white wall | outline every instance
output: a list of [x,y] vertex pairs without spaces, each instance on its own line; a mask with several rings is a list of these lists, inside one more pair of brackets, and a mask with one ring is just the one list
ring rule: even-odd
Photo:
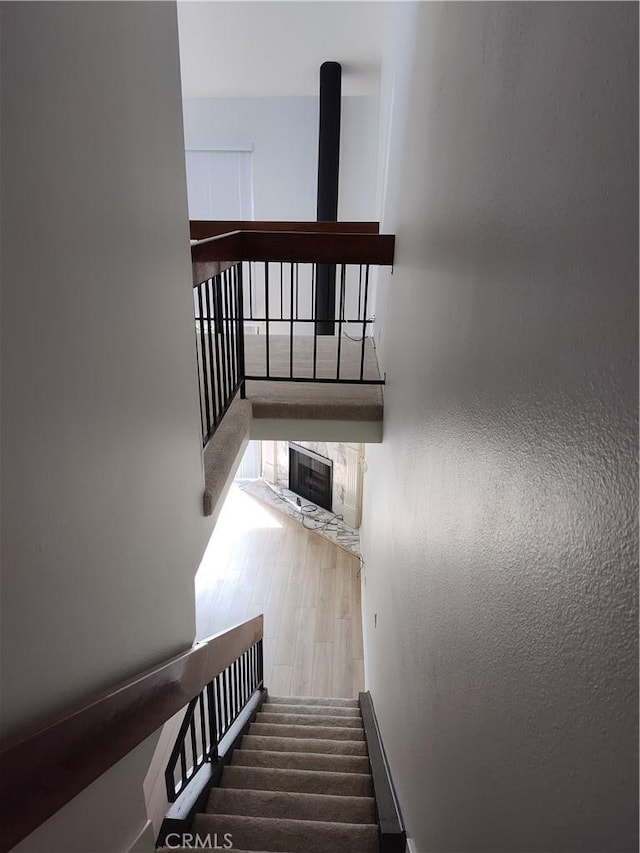
[[[316,216],[318,134],[318,97],[246,98],[184,99],[185,147],[194,149],[233,143],[253,143],[253,161],[255,220],[314,220]],[[342,113],[339,218],[343,220],[369,220],[375,218],[378,100],[376,96],[354,96],[342,98]]]
[[635,4],[426,3],[397,5],[399,31],[386,65],[383,113],[392,112],[383,228],[398,235],[394,275],[380,275],[379,308],[385,387],[384,442],[368,448],[361,544],[366,563],[365,614],[367,677],[410,836],[418,853],[523,853],[527,851],[637,851],[637,560],[638,10]]
[[[161,3],[3,3],[2,7],[2,730],[9,732],[191,645],[195,631],[193,578],[211,529],[201,510],[203,484],[194,345],[176,16],[175,4]],[[49,842],[38,835],[38,850],[113,850],[143,827],[142,804],[117,825],[104,807],[105,787],[97,796],[84,796],[61,812]],[[132,755],[130,796],[141,804],[142,767]],[[110,772],[113,785],[120,786],[126,774],[116,767]]]
[[[204,149],[226,145],[252,145],[254,216],[255,220],[316,220],[317,206],[318,97],[299,97],[295,98],[229,98],[184,100],[185,148]],[[338,219],[345,221],[369,221],[377,218],[378,96],[352,96],[342,98],[341,131],[341,148]],[[312,265],[299,265],[299,318],[311,317]],[[347,276],[345,317],[356,317],[359,269],[350,267]],[[280,315],[280,268],[275,263],[271,269],[270,317]],[[264,278],[262,265],[257,265],[253,278],[255,315],[264,312]],[[372,272],[369,291],[369,317],[375,311],[375,276]],[[312,334],[312,324],[298,324],[294,334]],[[272,334],[288,334],[288,327],[274,323],[270,328]],[[288,313],[289,295],[285,280],[284,315]],[[345,330],[352,335],[360,333],[358,327],[350,326]]]

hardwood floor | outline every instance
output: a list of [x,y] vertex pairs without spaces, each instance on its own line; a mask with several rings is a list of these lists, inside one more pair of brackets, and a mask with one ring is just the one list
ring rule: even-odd
[[358,559],[320,536],[233,486],[226,501],[196,578],[196,603],[197,637],[201,639],[264,612],[265,684],[272,694],[314,696],[355,697],[364,689],[364,675],[359,565]]

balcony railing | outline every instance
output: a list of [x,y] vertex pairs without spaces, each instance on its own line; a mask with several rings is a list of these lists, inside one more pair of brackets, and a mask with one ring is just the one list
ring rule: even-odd
[[374,267],[393,264],[394,236],[377,234],[378,223],[229,223],[193,221],[192,237],[205,237],[192,246],[195,317],[203,444],[208,442],[238,391],[244,397],[246,381],[270,381],[367,384],[385,384],[379,374],[373,341],[372,283]]
[[213,434],[245,379],[243,337],[244,333],[242,263],[237,263],[194,286],[194,306],[196,337],[196,351],[203,441],[205,445]]
[[227,735],[253,695],[263,689],[263,641],[262,637],[239,653],[238,657],[216,675],[188,705],[165,771],[165,782],[168,802],[173,803],[204,765],[219,760],[218,748],[225,735]]

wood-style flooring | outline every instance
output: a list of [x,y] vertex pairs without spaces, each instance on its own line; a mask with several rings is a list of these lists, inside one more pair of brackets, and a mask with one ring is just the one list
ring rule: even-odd
[[311,696],[356,697],[364,688],[364,679],[359,560],[314,532],[304,529],[298,521],[287,517],[233,486],[226,501],[196,578],[197,639],[202,639],[261,613],[264,617],[264,666],[265,684],[272,694]]

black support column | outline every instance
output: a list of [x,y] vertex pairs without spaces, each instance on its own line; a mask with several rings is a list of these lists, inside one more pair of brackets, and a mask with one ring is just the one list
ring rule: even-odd
[[[318,164],[317,221],[337,221],[340,140],[341,98],[341,65],[336,62],[326,62],[321,65],[320,77],[319,132]],[[335,331],[335,305],[336,267],[332,264],[317,264],[315,311],[316,322],[315,327],[317,335],[333,335]]]

